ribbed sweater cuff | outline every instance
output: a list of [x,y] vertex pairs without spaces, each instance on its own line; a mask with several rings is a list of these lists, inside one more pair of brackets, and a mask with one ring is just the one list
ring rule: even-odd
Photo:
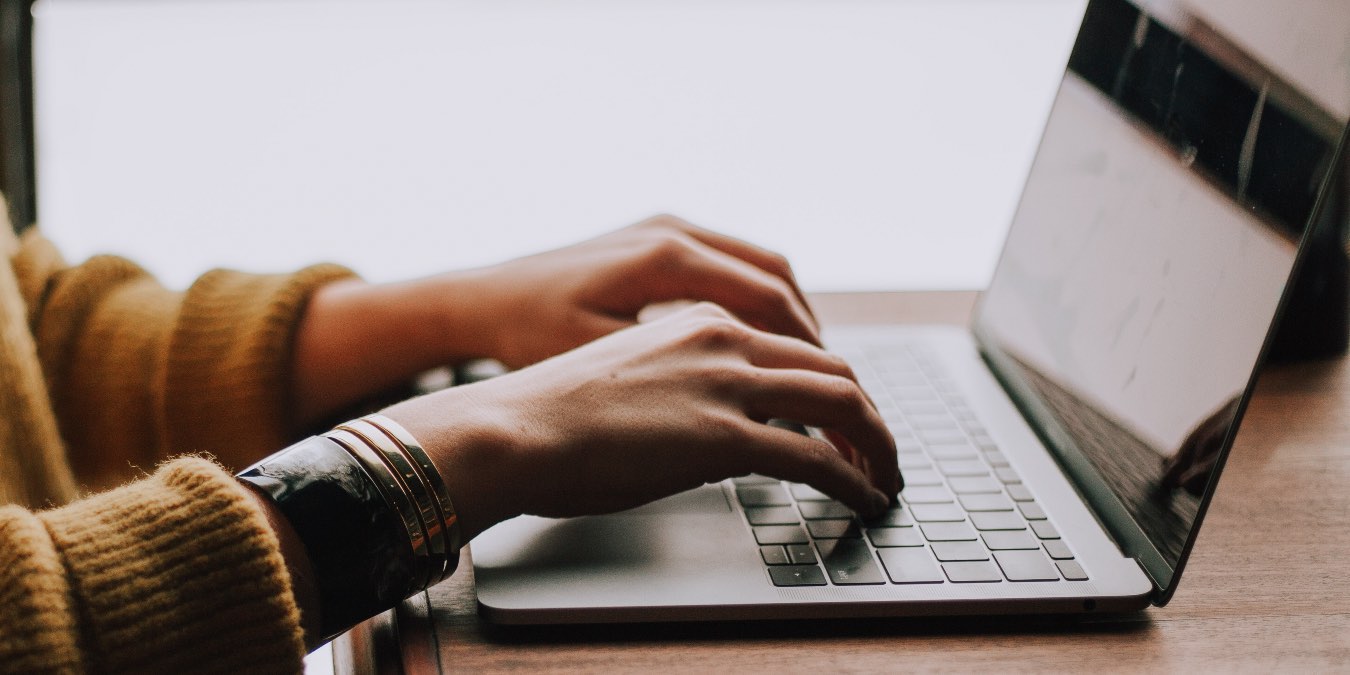
[[168,463],[149,478],[41,515],[66,568],[83,630],[80,639],[85,662],[108,672],[295,672],[302,670],[303,634],[278,541],[260,510],[237,481],[218,466],[204,459],[186,458]]
[[352,272],[337,265],[317,265],[289,275],[253,275],[219,269],[201,276],[187,292],[173,332],[168,358],[164,399],[168,447],[177,452],[211,452],[227,466],[238,470],[291,442],[294,424],[288,416],[292,384],[290,378],[295,333],[308,300],[319,286],[354,276]]

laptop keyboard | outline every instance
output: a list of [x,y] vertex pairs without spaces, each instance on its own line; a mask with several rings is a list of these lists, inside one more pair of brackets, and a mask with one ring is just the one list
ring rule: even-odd
[[734,478],[736,496],[756,540],[770,579],[775,586],[795,586],[1083,581],[1089,578],[1035,497],[960,396],[953,382],[943,374],[937,361],[920,346],[913,344],[840,353],[850,362],[865,390],[872,396],[897,443],[899,464],[907,483],[898,505],[876,519],[863,521],[842,504],[808,486],[760,476]]

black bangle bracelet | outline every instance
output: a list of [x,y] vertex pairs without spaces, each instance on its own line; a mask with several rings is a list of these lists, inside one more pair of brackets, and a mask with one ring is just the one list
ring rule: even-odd
[[313,436],[279,452],[240,473],[236,478],[258,487],[273,500],[295,530],[309,556],[318,587],[321,617],[320,630],[326,642],[354,625],[394,606],[415,592],[412,548],[401,520],[378,489],[375,481],[354,457],[332,440]]

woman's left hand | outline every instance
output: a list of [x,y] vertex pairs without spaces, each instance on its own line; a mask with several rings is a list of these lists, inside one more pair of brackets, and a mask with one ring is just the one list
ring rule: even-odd
[[569,350],[637,322],[639,312],[649,305],[669,301],[709,301],[721,306],[754,328],[794,337],[819,345],[818,326],[785,258],[745,242],[695,226],[674,216],[663,215],[588,241],[483,269],[476,294],[482,313],[477,317],[488,325],[495,343],[486,354],[516,369]]
[[426,369],[486,356],[516,369],[569,350],[637,322],[639,312],[651,304],[680,300],[714,302],[754,328],[820,344],[817,324],[785,258],[737,239],[701,228],[665,214],[579,244],[475,270],[450,272],[419,280],[388,284],[342,281],[319,290],[311,300],[297,333],[292,375],[292,398],[297,427],[304,428],[347,406],[406,381]]

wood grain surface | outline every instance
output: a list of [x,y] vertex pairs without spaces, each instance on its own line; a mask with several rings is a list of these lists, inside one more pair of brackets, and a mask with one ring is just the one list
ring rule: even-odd
[[[470,560],[465,556],[455,577],[345,637],[334,649],[340,672],[520,671],[839,672],[908,671],[1003,671],[1350,672],[1350,414],[1350,376],[1344,359],[1270,367],[1262,377],[1193,554],[1171,605],[1125,616],[1067,619],[1058,617],[729,623],[508,628],[490,626],[477,617]],[[812,298],[822,319],[830,323],[911,322],[964,323],[975,299],[972,293],[821,294]],[[393,624],[397,640],[387,639]]]

